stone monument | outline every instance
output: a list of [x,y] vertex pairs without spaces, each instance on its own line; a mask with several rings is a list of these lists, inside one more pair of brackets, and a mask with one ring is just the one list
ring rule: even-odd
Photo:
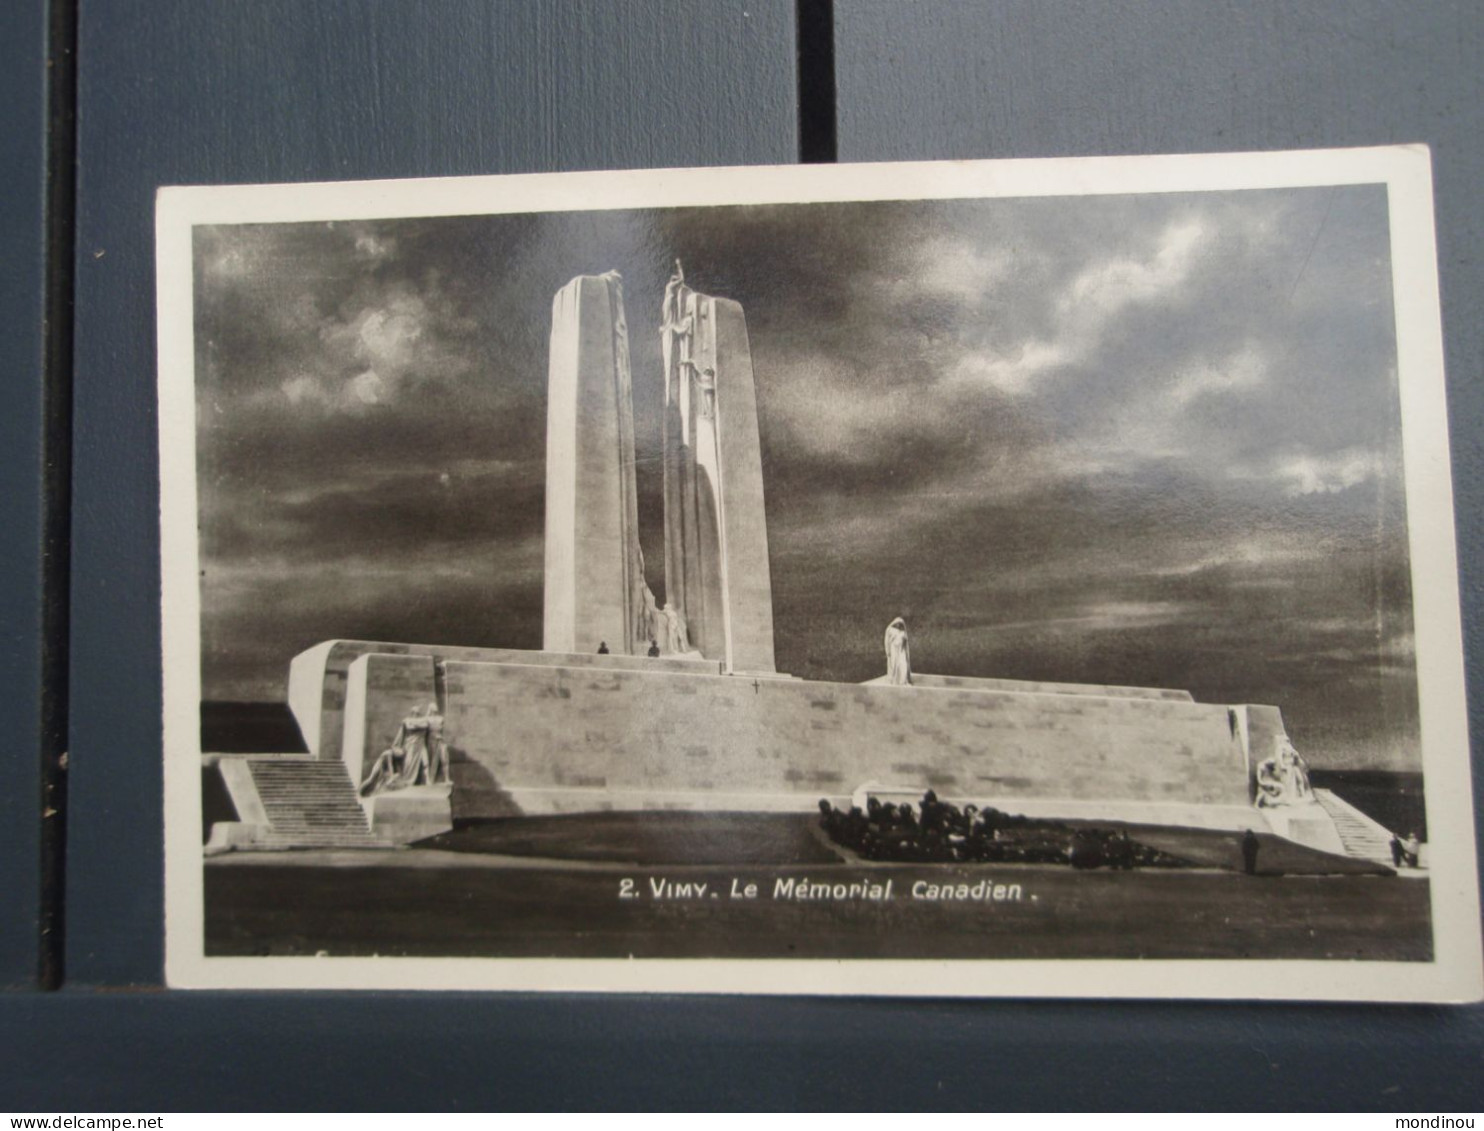
[[745,317],[739,303],[692,291],[678,262],[664,294],[661,331],[664,374],[664,491],[666,599],[687,627],[690,645],[705,658],[721,660],[727,671],[774,673],[772,603],[755,384]]
[[[313,759],[343,761],[350,785],[376,778],[363,801],[376,835],[401,844],[462,820],[608,809],[813,810],[821,797],[842,803],[863,792],[912,801],[929,789],[957,802],[988,803],[1025,815],[1233,829],[1261,828],[1328,851],[1343,852],[1331,796],[1317,797],[1274,705],[1197,703],[1188,691],[938,675],[914,670],[905,621],[893,620],[884,638],[887,673],[862,685],[777,677],[756,392],[746,323],[740,304],[691,290],[677,261],[662,307],[665,601],[659,604],[646,583],[639,539],[631,378],[622,285],[617,273],[574,278],[554,296],[549,366],[544,651],[328,640],[294,658],[288,697]],[[393,733],[429,785],[390,790],[396,752],[378,769],[372,761]],[[226,765],[222,771],[239,813],[257,812],[250,776]]]
[[596,276],[578,276],[554,297],[549,357],[546,480],[544,649],[554,652],[594,652],[604,641],[613,653],[643,656],[650,642],[643,563],[638,534],[630,364],[621,279],[616,272]]

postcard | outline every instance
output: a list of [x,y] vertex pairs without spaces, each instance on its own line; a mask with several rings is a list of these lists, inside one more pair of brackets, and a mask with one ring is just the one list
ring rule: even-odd
[[1480,922],[1428,150],[1395,148],[1290,153],[610,172],[333,184],[162,188],[157,202],[168,981],[174,987],[501,989],[798,994],[1476,1000],[1481,996]]

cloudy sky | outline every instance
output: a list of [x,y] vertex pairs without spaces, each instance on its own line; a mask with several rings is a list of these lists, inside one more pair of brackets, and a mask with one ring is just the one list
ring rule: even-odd
[[758,384],[779,668],[811,679],[863,680],[882,671],[881,629],[895,615],[907,617],[920,671],[1185,687],[1202,700],[1279,703],[1297,745],[1316,765],[1416,767],[1416,698],[1384,188],[1358,187],[1122,197],[798,205],[197,228],[195,273],[205,696],[281,701],[291,655],[327,637],[539,648],[541,637],[545,381],[551,295],[574,275],[616,269],[624,275],[635,387],[641,514],[651,587],[662,596],[658,308],[671,261],[679,255],[695,288],[741,301],[747,314]]

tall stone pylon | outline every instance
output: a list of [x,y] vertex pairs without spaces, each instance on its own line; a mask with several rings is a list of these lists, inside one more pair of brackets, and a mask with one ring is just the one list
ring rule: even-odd
[[615,271],[599,276],[578,276],[554,296],[548,378],[545,574],[543,646],[549,652],[592,653],[605,643],[612,653],[642,655],[648,649],[650,628],[638,528],[631,376],[621,277]]
[[661,333],[665,383],[664,455],[666,600],[682,614],[692,647],[708,658],[723,661],[728,671],[775,672],[771,586],[755,385],[745,316],[738,302],[697,293],[686,285],[679,262],[665,292]]

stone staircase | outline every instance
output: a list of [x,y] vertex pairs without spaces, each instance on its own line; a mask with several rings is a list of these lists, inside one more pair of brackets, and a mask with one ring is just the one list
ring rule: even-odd
[[1390,868],[1393,864],[1390,846],[1392,832],[1327,789],[1317,788],[1313,792],[1321,807],[1330,815],[1347,854],[1354,858],[1370,860]]
[[372,833],[345,764],[338,760],[286,759],[253,760],[249,763],[252,778],[269,821],[269,831],[258,839],[259,848],[384,848],[388,845]]

